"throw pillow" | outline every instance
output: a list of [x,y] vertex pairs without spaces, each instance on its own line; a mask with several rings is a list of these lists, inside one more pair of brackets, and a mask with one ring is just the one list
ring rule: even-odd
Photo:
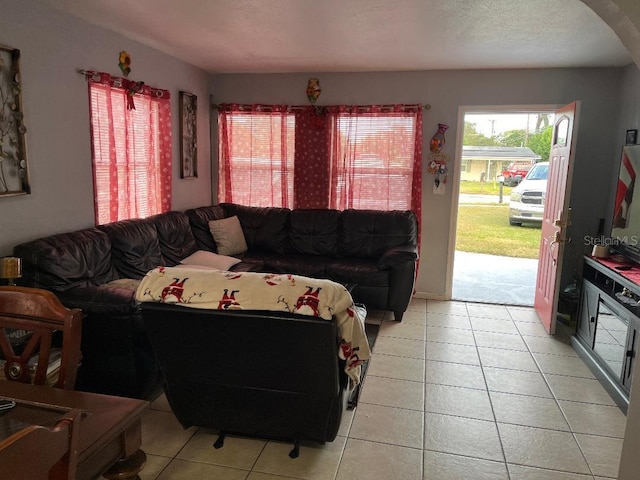
[[243,253],[248,249],[242,228],[237,215],[219,220],[213,220],[209,221],[209,228],[217,245],[218,253],[222,255],[233,255]]
[[199,250],[180,261],[181,264],[186,265],[211,267],[220,270],[228,270],[241,261],[240,259],[228,256],[202,250]]

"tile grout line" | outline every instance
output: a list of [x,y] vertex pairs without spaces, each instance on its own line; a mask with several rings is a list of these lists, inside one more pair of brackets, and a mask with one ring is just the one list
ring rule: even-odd
[[[474,343],[476,351],[480,365],[480,367],[485,385],[487,395],[491,409],[494,421],[496,432],[504,461],[504,465],[508,480],[512,479],[511,478],[511,473],[510,473],[507,460],[503,441],[499,431],[497,419],[494,407],[492,398],[490,394],[484,368],[481,356],[479,351],[475,334],[475,330],[473,327],[473,323],[469,320],[471,327],[471,331],[474,339]],[[467,310],[468,312],[468,304],[466,302]]]
[[426,389],[427,363],[427,351],[428,343],[427,339],[428,311],[427,312],[428,301],[425,301],[424,328],[424,342],[425,346],[424,355],[424,359],[422,363],[423,369],[423,385],[422,389],[423,393],[423,401],[422,416],[423,420],[422,425],[422,443],[421,466],[421,478],[424,479],[426,475],[426,469],[425,458],[427,434],[427,417],[426,413],[427,395]]
[[[552,397],[561,413],[577,446],[592,477],[596,476],[595,475],[583,449],[575,435],[575,433],[566,415],[559,402],[557,397],[550,384],[537,359],[523,335],[519,333],[520,336],[539,371],[542,377],[544,382],[552,396]],[[511,317],[511,312],[508,313]]]

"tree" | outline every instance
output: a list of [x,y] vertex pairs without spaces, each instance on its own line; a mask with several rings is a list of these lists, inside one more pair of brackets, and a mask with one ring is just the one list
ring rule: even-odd
[[528,146],[532,151],[541,156],[542,161],[548,161],[550,156],[551,144],[553,130],[553,126],[546,126],[541,132],[530,135],[529,142]]
[[522,129],[512,130],[506,131],[498,135],[497,138],[498,144],[501,146],[507,146],[520,147],[527,146],[527,139],[528,141],[526,130]]
[[526,129],[516,129],[503,132],[493,137],[488,137],[477,131],[476,124],[465,121],[465,126],[463,144],[475,146],[498,146],[529,147],[532,151],[540,156],[542,161],[548,161],[550,152],[553,127],[548,125],[549,121],[548,116],[540,116],[538,122],[541,125],[547,124],[542,129],[527,133]]
[[468,146],[494,146],[499,145],[494,138],[488,137],[477,131],[476,124],[471,122],[465,121],[464,124],[464,130],[463,145]]

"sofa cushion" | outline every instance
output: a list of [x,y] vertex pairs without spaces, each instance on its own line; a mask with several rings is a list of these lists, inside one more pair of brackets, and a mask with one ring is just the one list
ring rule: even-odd
[[112,286],[100,286],[98,287],[81,287],[73,288],[57,294],[63,304],[69,308],[78,308],[82,309],[85,315],[98,314],[126,315],[137,314],[140,309],[139,305],[135,298],[136,289],[132,289],[127,286],[120,287]]
[[105,289],[103,288],[120,289],[126,289],[136,291],[141,281],[140,279],[119,278],[119,279],[114,280],[105,284],[99,286],[98,288]]
[[223,203],[222,205],[228,217],[235,215],[239,218],[246,241],[249,250],[257,252],[271,252],[281,254],[287,254],[288,236],[287,227],[290,210],[285,208],[271,207],[250,207],[227,203]]
[[338,253],[341,257],[350,258],[378,258],[388,249],[404,245],[417,245],[417,222],[415,214],[411,211],[382,211],[349,209],[342,212],[340,217],[339,228]]
[[14,255],[23,259],[23,275],[21,284],[33,287],[61,291],[78,287],[96,286],[118,278],[118,272],[113,268],[111,260],[111,243],[109,237],[102,231],[95,228],[90,228],[72,232],[53,235],[18,245],[14,249]]
[[188,216],[194,238],[195,238],[197,249],[206,250],[216,252],[217,246],[213,238],[209,228],[209,221],[225,218],[227,214],[221,205],[215,205],[185,210],[185,214]]
[[240,259],[224,255],[220,255],[215,253],[202,250],[199,250],[179,262],[184,265],[209,267],[221,270],[228,270],[235,265],[241,262]]
[[338,226],[338,222],[340,215],[339,210],[301,209],[291,210],[289,218],[289,239],[292,250],[298,253],[308,255],[333,256],[337,256]]
[[233,216],[218,220],[213,220],[209,221],[209,228],[216,244],[218,253],[222,255],[235,255],[247,251],[247,245],[243,231],[237,216]]
[[333,259],[327,266],[327,277],[339,283],[361,286],[389,287],[390,278],[387,270],[379,270],[376,261],[363,259],[358,260],[350,259]]
[[197,250],[196,243],[189,221],[189,217],[183,212],[175,211],[171,211],[150,217],[156,228],[160,248],[165,266],[175,266],[184,258],[192,254]]
[[99,226],[98,228],[106,232],[111,241],[112,249],[112,262],[122,277],[136,279],[141,278],[150,270],[164,264],[154,223],[150,217],[146,219],[137,219],[125,220]]
[[327,278],[327,264],[332,260],[330,257],[312,256],[307,255],[291,254],[292,255],[280,256],[275,255],[264,258],[265,264],[265,271],[276,273],[289,273],[316,278]]
[[238,258],[241,258],[241,262],[233,266],[230,270],[236,272],[242,272],[246,271],[255,272],[266,272],[265,263],[265,254],[252,254],[251,252],[247,252],[243,254],[238,256]]

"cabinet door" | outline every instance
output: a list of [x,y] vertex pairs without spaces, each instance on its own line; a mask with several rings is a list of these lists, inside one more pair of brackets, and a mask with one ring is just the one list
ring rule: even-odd
[[597,288],[587,281],[584,280],[582,289],[580,313],[577,334],[587,345],[591,350],[593,347],[595,334],[597,314],[598,310],[599,292]]
[[624,386],[629,390],[631,386],[633,371],[635,363],[635,359],[637,352],[640,332],[634,328],[629,328],[628,338],[627,339],[625,360],[621,381]]
[[595,337],[593,345],[593,352],[598,356],[601,361],[601,365],[608,370],[617,383],[621,383],[624,375],[624,366],[627,362],[627,358],[626,354],[627,350],[626,346],[629,342],[629,316],[628,312],[610,297],[601,295],[599,299],[595,325]]

